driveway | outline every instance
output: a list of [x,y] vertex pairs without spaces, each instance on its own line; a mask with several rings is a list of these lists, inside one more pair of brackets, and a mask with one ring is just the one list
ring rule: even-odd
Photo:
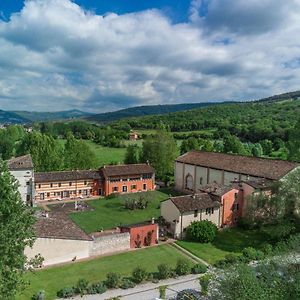
[[200,290],[200,287],[198,279],[200,275],[186,275],[176,279],[161,280],[158,284],[150,283],[143,284],[127,290],[119,289],[110,290],[103,294],[99,295],[89,295],[81,297],[79,296],[73,299],[80,300],[80,299],[87,300],[106,300],[115,297],[119,296],[123,300],[154,300],[159,298],[159,293],[158,288],[163,285],[167,285],[167,298],[174,297],[180,291],[186,289],[193,289]]

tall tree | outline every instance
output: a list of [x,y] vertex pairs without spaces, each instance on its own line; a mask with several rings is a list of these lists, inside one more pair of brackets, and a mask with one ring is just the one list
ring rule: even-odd
[[5,130],[1,132],[0,133],[0,158],[3,158],[1,159],[6,160],[12,157],[14,152],[14,141],[10,135]]
[[24,204],[18,191],[18,183],[10,173],[5,163],[0,159],[0,242],[0,299],[13,299],[18,292],[24,288],[24,284],[23,275],[25,271],[26,256],[24,254],[24,250],[26,246],[32,246],[35,239],[33,227],[35,220],[32,209],[28,207]]
[[199,146],[199,141],[195,138],[193,137],[191,137],[187,139],[182,141],[182,145],[181,143],[180,150],[181,154],[183,154],[192,150],[199,150],[200,144]]
[[132,144],[133,145],[129,145],[126,150],[125,161],[126,164],[136,164],[140,162],[140,154],[141,150],[139,146]]
[[33,160],[34,166],[36,171],[43,171],[41,172],[59,170],[62,168],[63,159],[62,152],[62,148],[58,141],[53,138],[53,137],[46,135],[40,133],[35,131],[35,132],[27,134],[20,144],[18,151],[19,155],[27,154],[31,154]]
[[155,168],[157,177],[161,178],[168,174],[172,174],[174,169],[174,161],[177,155],[178,155],[178,151],[176,142],[171,134],[165,130],[158,130],[156,134],[152,137],[148,137],[143,143],[142,152],[142,159],[144,162],[148,162]]
[[67,169],[71,170],[80,169],[88,169],[95,168],[96,166],[96,158],[95,154],[91,149],[83,140],[79,140],[75,139],[73,135],[69,134],[67,138],[67,141],[65,145],[64,154],[64,168]]
[[288,148],[289,152],[289,154],[288,158],[291,160],[300,161],[300,118],[293,130],[291,130],[289,138]]

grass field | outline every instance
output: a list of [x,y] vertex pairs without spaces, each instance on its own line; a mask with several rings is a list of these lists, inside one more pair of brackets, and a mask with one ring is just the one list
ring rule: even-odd
[[144,268],[149,272],[155,272],[159,264],[163,262],[172,267],[175,267],[177,260],[182,257],[182,254],[172,247],[168,245],[154,247],[100,258],[84,262],[80,262],[59,267],[55,267],[28,274],[25,279],[29,281],[30,285],[21,296],[17,297],[17,300],[30,300],[32,295],[42,289],[46,291],[46,299],[49,300],[55,299],[56,293],[61,288],[74,285],[79,279],[83,278],[91,282],[95,282],[105,280],[107,272],[115,272],[123,276],[130,276],[133,269],[138,266]]
[[[91,149],[95,154],[96,158],[96,162],[94,168],[98,168],[106,164],[117,163],[119,164],[124,162],[126,152],[126,148],[118,148],[104,147],[93,142],[88,140],[83,140]],[[62,139],[58,140],[63,144],[67,141],[63,139]]]
[[[158,191],[154,191],[143,193],[139,193],[121,196],[113,199],[103,199],[89,201],[89,205],[93,207],[96,210],[86,212],[74,213],[70,215],[71,219],[81,227],[85,231],[89,233],[105,229],[113,228],[117,226],[131,224],[149,220],[153,217],[158,218],[160,215],[160,202],[167,199],[170,193],[170,190],[162,190]],[[130,199],[136,199],[145,193],[151,202],[145,210],[129,210],[124,208],[124,197],[130,197]]]
[[211,243],[203,244],[194,242],[184,241],[177,241],[178,244],[195,255],[211,264],[213,264],[222,259],[228,254],[231,253],[240,254],[245,247],[250,247],[259,248],[263,243],[267,241],[265,235],[258,231],[254,230],[246,230],[235,228],[231,229],[226,229],[222,231],[218,232],[216,239]]

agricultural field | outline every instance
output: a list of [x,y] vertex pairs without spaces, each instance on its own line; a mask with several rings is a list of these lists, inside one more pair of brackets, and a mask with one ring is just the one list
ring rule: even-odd
[[214,264],[218,261],[224,259],[226,255],[230,253],[237,254],[241,254],[242,250],[246,247],[260,248],[263,243],[267,242],[266,236],[262,233],[256,230],[245,230],[237,228],[232,228],[219,231],[215,239],[212,243],[201,243],[186,241],[177,241],[177,244],[195,255],[211,264]]
[[26,300],[31,299],[32,295],[40,290],[45,290],[47,300],[52,300],[56,298],[56,292],[62,288],[74,285],[79,279],[83,278],[90,282],[96,282],[105,280],[107,272],[115,272],[123,276],[130,276],[133,269],[138,266],[143,268],[150,272],[155,272],[159,264],[163,262],[174,268],[178,259],[183,258],[181,253],[169,245],[162,245],[144,249],[137,250],[115,255],[103,257],[87,261],[57,267],[53,267],[27,274],[24,278],[31,283],[26,289],[23,294],[17,297],[17,300]]
[[[168,188],[156,191],[151,191],[144,193],[138,193],[126,195],[121,195],[113,199],[103,198],[89,201],[88,204],[95,210],[84,212],[74,213],[70,214],[71,219],[87,233],[113,228],[117,226],[137,223],[149,220],[153,217],[157,219],[160,215],[160,202],[168,199],[171,192]],[[124,207],[125,199],[139,199],[144,194],[150,202],[146,209],[129,210]]]

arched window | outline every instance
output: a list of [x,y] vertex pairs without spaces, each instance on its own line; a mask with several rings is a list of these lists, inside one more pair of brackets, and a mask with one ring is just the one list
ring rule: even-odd
[[186,176],[186,184],[185,188],[189,190],[193,190],[193,176],[189,174]]

